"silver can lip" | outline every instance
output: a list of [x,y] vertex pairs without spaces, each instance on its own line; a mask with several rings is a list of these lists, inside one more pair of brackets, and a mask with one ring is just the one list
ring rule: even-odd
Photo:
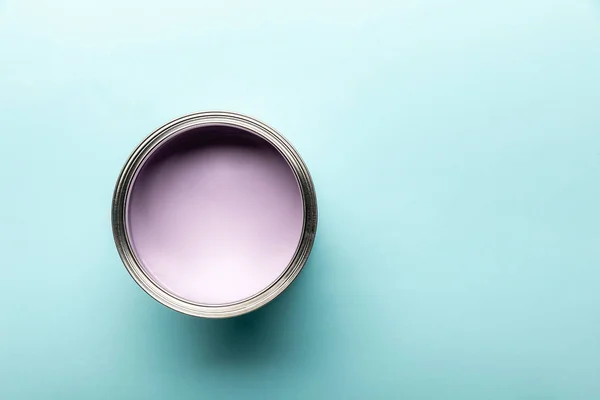
[[[139,286],[154,299],[172,309],[193,316],[209,318],[225,318],[237,316],[256,310],[274,299],[290,285],[300,272],[308,259],[315,239],[317,224],[317,200],[313,182],[306,165],[294,147],[280,134],[274,129],[255,119],[238,113],[212,111],[189,114],[174,120],[157,129],[142,141],[128,158],[117,180],[112,202],[112,227],[114,239],[120,257],[128,272]],[[243,130],[264,139],[280,153],[288,163],[298,182],[303,204],[303,224],[301,237],[294,255],[282,274],[272,283],[257,294],[237,302],[219,305],[194,303],[170,293],[156,282],[146,273],[134,251],[127,229],[127,202],[130,190],[141,167],[152,153],[169,139],[190,129],[216,126],[229,127]]]

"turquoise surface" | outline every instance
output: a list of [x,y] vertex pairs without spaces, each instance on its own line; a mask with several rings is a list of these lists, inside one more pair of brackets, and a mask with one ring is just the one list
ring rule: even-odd
[[[594,400],[600,398],[600,5],[597,0],[453,0],[250,2],[173,0],[165,3],[133,0],[85,1],[0,0],[0,234],[2,283],[0,325],[0,399],[535,399]],[[116,254],[111,235],[110,206],[113,185],[128,154],[152,129],[184,113],[210,109],[230,110],[250,114],[274,126],[296,146],[313,173],[320,207],[319,233],[311,259],[297,281],[274,303],[248,316],[226,321],[200,320],[178,314],[153,301],[131,280]]]

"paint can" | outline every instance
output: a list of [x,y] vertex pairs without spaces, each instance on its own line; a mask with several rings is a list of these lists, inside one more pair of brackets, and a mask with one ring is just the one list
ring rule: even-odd
[[153,298],[169,308],[193,316],[212,318],[234,317],[254,310],[270,302],[290,285],[306,263],[315,239],[317,224],[317,202],[314,186],[306,165],[294,147],[276,130],[253,118],[232,112],[202,112],[184,116],[169,122],[152,133],[138,145],[125,164],[117,181],[112,202],[112,228],[116,247],[124,265],[137,284]]

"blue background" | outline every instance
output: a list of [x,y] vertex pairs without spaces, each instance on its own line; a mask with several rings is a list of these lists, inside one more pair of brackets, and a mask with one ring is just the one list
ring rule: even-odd
[[[137,0],[77,1],[0,0],[0,244],[1,248],[0,395],[2,399],[544,399],[600,399],[600,3],[595,0],[447,0],[250,2],[174,0],[159,3]],[[277,128],[297,147],[313,173],[320,207],[319,233],[311,259],[296,283],[272,304],[243,318],[220,321],[194,319],[163,308],[135,285],[118,258],[111,236],[110,207],[113,185],[129,152],[156,127],[185,113],[214,109],[234,110],[254,116]]]

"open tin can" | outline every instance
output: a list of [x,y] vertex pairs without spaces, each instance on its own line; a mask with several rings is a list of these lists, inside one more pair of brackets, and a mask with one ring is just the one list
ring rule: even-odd
[[202,112],[178,118],[157,129],[139,144],[127,161],[117,181],[112,203],[112,229],[117,250],[127,270],[140,287],[160,303],[177,311],[198,317],[221,318],[237,316],[259,308],[272,300],[290,285],[306,263],[314,241],[317,227],[317,202],[313,183],[307,167],[294,147],[274,129],[250,117],[231,112]]

